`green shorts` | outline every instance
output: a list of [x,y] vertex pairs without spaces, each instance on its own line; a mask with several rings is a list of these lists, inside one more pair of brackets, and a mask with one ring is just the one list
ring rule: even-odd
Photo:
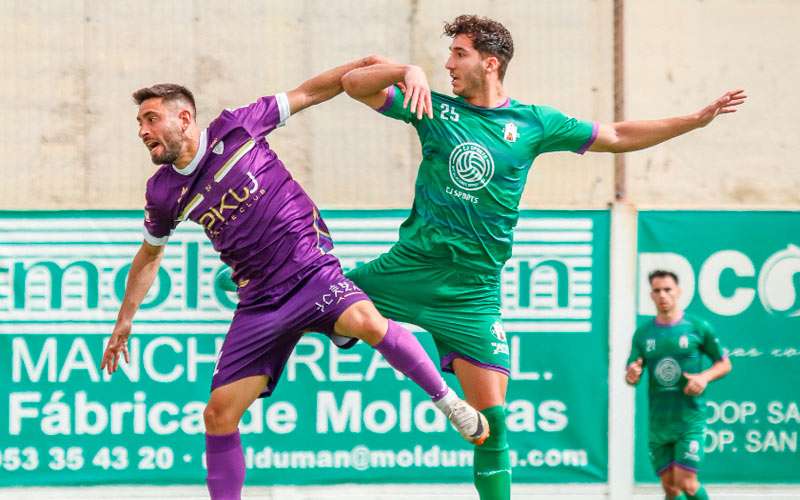
[[432,265],[404,257],[394,250],[347,273],[347,277],[357,284],[372,300],[379,311],[390,319],[419,326],[431,334],[438,351],[442,370],[452,372],[452,363],[455,358],[460,358],[479,366],[509,375],[509,349],[500,314],[500,276],[471,273]]
[[654,470],[659,476],[672,466],[676,466],[693,472],[697,472],[704,457],[704,426],[698,425],[691,425],[682,431],[672,432],[650,432],[649,447],[650,459]]

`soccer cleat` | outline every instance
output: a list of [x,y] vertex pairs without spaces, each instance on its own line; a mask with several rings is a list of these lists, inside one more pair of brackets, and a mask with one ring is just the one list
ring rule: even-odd
[[475,409],[466,402],[458,397],[453,391],[449,391],[447,395],[435,403],[438,408],[444,412],[444,413],[463,438],[476,445],[482,445],[489,436],[490,430],[487,420],[484,415]]

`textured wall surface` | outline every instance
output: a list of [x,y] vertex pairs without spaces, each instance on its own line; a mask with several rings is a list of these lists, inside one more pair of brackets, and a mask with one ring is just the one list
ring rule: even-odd
[[[449,40],[441,36],[442,23],[460,13],[477,13],[501,20],[514,34],[516,51],[505,81],[509,93],[520,101],[552,105],[580,118],[609,122],[613,117],[613,0],[403,1],[196,1],[0,0],[0,109],[4,118],[0,144],[0,209],[141,208],[145,181],[155,169],[136,135],[135,108],[130,99],[131,90],[156,82],[175,81],[191,87],[198,98],[199,120],[204,126],[224,107],[241,105],[262,95],[287,90],[326,68],[373,52],[424,67],[435,90],[450,92],[444,64]],[[744,86],[752,97],[744,110],[705,129],[656,148],[627,155],[629,200],[644,206],[800,206],[800,177],[788,154],[800,146],[791,115],[800,105],[800,96],[792,92],[800,74],[794,50],[800,40],[793,23],[800,17],[800,3],[790,0],[651,0],[626,2],[626,113],[629,118],[651,118],[692,112],[730,87]],[[412,127],[384,118],[344,96],[296,116],[268,138],[290,169],[322,207],[405,207],[410,205],[420,149]],[[538,159],[522,201],[525,207],[603,207],[613,199],[613,157],[606,154],[552,154]]]
[[652,149],[627,155],[629,198],[641,205],[662,206],[741,207],[800,207],[800,172],[796,155],[800,148],[800,136],[794,115],[800,106],[800,64],[796,53],[800,43],[800,2],[793,0],[659,0],[628,1],[626,16],[626,97],[628,118],[648,118],[695,111],[728,89],[745,88],[750,98],[740,112],[722,117],[708,127]]

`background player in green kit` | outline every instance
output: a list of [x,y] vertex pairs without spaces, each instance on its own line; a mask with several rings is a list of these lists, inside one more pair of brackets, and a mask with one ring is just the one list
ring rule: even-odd
[[[732,367],[712,329],[706,322],[685,314],[678,306],[680,291],[677,277],[673,272],[659,270],[650,273],[651,297],[657,309],[657,317],[639,327],[634,334],[625,381],[632,385],[639,383],[643,367],[647,368],[649,375],[649,448],[652,463],[668,499],[675,499],[685,492],[688,499],[709,499],[708,495],[697,479],[697,471],[702,460],[706,414],[703,394],[707,384],[727,374]],[[703,354],[713,362],[710,368],[703,370]]]
[[396,64],[379,64],[349,72],[341,79],[347,94],[389,117],[414,125],[421,143],[423,156],[415,186],[415,197],[410,216],[400,227],[400,241],[387,253],[347,275],[367,293],[384,316],[418,325],[431,333],[440,355],[442,369],[456,373],[469,403],[484,413],[491,429],[488,441],[475,448],[473,480],[482,499],[509,499],[511,476],[504,408],[509,371],[509,351],[500,316],[500,272],[512,251],[512,233],[519,216],[519,203],[532,162],[539,154],[557,151],[623,152],[646,148],[710,123],[718,114],[733,112],[746,98],[741,90],[729,92],[695,114],[667,119],[600,124],[577,120],[549,107],[524,104],[508,97],[501,83],[514,50],[511,34],[500,23],[476,16],[460,16],[444,26],[444,33],[453,39],[445,66],[451,77],[454,97],[430,92],[426,76],[420,67]]

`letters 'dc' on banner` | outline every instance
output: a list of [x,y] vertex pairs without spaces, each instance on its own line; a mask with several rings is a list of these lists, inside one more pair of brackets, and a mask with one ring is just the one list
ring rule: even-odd
[[[800,455],[797,450],[800,430],[800,255],[800,212],[644,211],[639,213],[638,238],[639,293],[637,302],[639,324],[653,317],[655,310],[649,296],[648,273],[656,269],[668,269],[678,274],[682,291],[681,304],[688,312],[710,323],[732,360],[733,370],[727,377],[710,384],[707,389],[707,428],[704,438],[705,459],[699,476],[707,482],[800,483]],[[637,389],[636,459],[635,476],[637,481],[657,481],[647,458],[647,397],[645,383]]]
[[[142,212],[0,212],[0,423],[0,486],[124,483],[203,483],[205,475],[203,413],[216,357],[236,303],[235,296],[215,287],[213,275],[222,265],[198,225],[183,224],[169,241],[158,277],[137,314],[129,346],[131,360],[110,378],[98,370],[105,343],[110,335],[124,291],[130,261],[141,243]],[[608,211],[558,212],[522,211],[511,258],[501,273],[503,318],[512,361],[507,419],[515,482],[605,482],[607,465],[608,250],[609,218]],[[273,396],[253,403],[240,424],[249,484],[312,484],[345,482],[471,482],[473,449],[461,439],[423,393],[363,343],[348,351],[337,350],[322,336],[310,333],[301,340]],[[386,251],[396,239],[404,211],[329,211],[324,213],[345,271]],[[428,333],[417,332],[430,355],[436,355]]]

